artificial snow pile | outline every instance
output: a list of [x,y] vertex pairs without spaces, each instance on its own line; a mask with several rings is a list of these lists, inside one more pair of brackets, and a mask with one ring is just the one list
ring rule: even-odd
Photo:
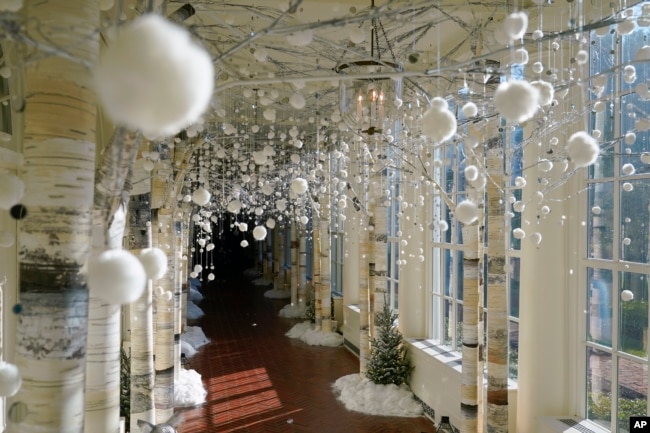
[[397,386],[393,384],[385,385],[376,384],[358,374],[352,374],[338,378],[333,385],[333,389],[337,397],[345,406],[349,410],[374,415],[409,417],[416,417],[421,416],[423,412],[422,407],[414,398],[412,393],[406,385]]
[[260,273],[258,272],[256,268],[249,268],[243,271],[243,277],[249,280],[255,280],[259,278],[260,277]]
[[201,347],[209,343],[209,339],[205,335],[201,328],[197,326],[187,326],[184,333],[181,336],[181,353],[185,354],[188,359],[194,356]]
[[196,289],[192,287],[191,286],[188,295],[188,300],[196,304],[203,300],[203,294],[199,291]]
[[202,309],[193,302],[188,300],[186,316],[188,320],[197,320],[203,317],[205,314]]
[[199,405],[204,403],[207,395],[207,392],[203,385],[200,374],[193,369],[187,370],[182,368],[180,369],[178,379],[174,381],[174,400],[175,406],[182,407],[190,407]]
[[286,304],[279,312],[279,316],[287,318],[305,318],[306,305],[302,304]]
[[272,284],[273,282],[269,279],[264,277],[260,277],[252,281],[252,284],[256,286],[268,286]]
[[284,290],[273,289],[269,290],[264,293],[264,297],[272,299],[286,299],[291,297],[291,293],[289,291],[285,290]]
[[285,335],[291,338],[299,339],[311,346],[328,346],[333,347],[340,346],[343,342],[343,336],[334,332],[325,332],[320,329],[317,329],[316,326],[309,321],[304,321],[293,326]]

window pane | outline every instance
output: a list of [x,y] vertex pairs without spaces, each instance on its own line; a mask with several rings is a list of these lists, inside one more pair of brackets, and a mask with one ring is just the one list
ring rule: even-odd
[[633,416],[645,416],[647,407],[648,370],[646,365],[622,358],[619,358],[618,373],[618,399],[617,404],[618,432],[629,432],[629,418]]
[[519,323],[514,321],[510,321],[509,324],[509,378],[515,381],[518,377],[518,341],[519,335],[518,331]]
[[511,258],[510,261],[511,269],[508,276],[509,286],[509,315],[513,317],[519,317],[519,301],[520,279],[520,258]]
[[612,338],[611,334],[612,316],[612,301],[611,297],[612,283],[612,274],[609,270],[589,268],[588,273],[588,307],[589,311],[587,323],[587,333],[588,340],[607,346],[611,347]]
[[[650,205],[650,181],[646,180],[631,180],[621,184],[621,203],[620,208],[621,222],[620,226],[621,230],[621,258],[626,261],[630,261],[644,263],[648,263],[648,224],[649,216],[648,205]],[[628,191],[628,187],[633,189]]]
[[[632,164],[634,167],[634,173],[628,174],[621,172],[621,176],[626,176],[644,174],[650,173],[650,167],[641,160],[642,153],[650,150],[648,143],[649,139],[649,132],[643,128],[637,128],[636,122],[640,119],[645,119],[650,108],[650,101],[643,101],[637,93],[632,93],[621,98],[621,107],[620,111],[621,123],[621,135],[625,137],[621,142],[622,149],[620,152],[620,169],[625,164]],[[635,134],[626,135],[633,130]]]
[[586,373],[587,393],[587,417],[608,429],[610,428],[611,412],[611,355],[605,352],[589,347],[587,350],[587,369]]
[[613,260],[613,248],[612,248],[614,228],[613,189],[613,182],[593,183],[589,187],[588,235],[587,240],[589,247],[588,249],[590,258],[595,258]]
[[442,340],[444,344],[448,345],[452,344],[454,325],[456,318],[453,309],[453,303],[448,299],[444,299],[444,318],[443,322],[444,326],[443,333],[441,340]]
[[[619,336],[619,340],[620,350],[647,359],[647,350],[648,308],[648,298],[647,277],[645,274],[641,274],[626,272],[620,273],[620,281],[619,285],[620,289],[619,316],[620,321]],[[626,301],[627,297],[632,295],[632,299]]]
[[462,343],[463,321],[463,304],[457,304],[456,325],[456,350],[461,350]]
[[443,251],[444,263],[443,261],[444,283],[444,292],[445,296],[452,296],[452,286],[453,262],[451,250],[445,249]]
[[432,338],[441,342],[444,340],[441,335],[439,314],[441,305],[441,298],[438,296],[433,296],[432,299],[432,324],[431,322],[432,328]]
[[394,289],[393,293],[393,297],[392,301],[393,301],[392,305],[395,310],[399,309],[398,308],[398,302],[399,296],[398,298],[399,290],[399,282],[394,282],[393,287]]

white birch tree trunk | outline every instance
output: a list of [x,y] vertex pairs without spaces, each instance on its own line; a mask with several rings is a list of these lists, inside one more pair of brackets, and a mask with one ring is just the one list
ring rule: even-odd
[[299,259],[299,241],[298,236],[297,223],[293,222],[291,225],[291,281],[290,289],[291,291],[291,306],[298,306],[298,297],[299,275],[298,261]]
[[321,282],[321,241],[320,239],[321,235],[319,222],[317,218],[312,221],[313,229],[313,233],[312,237],[313,241],[313,251],[312,274],[312,282],[315,310],[315,324],[318,330],[322,324],[322,303],[320,286]]
[[487,431],[491,433],[506,433],[508,429],[508,329],[507,276],[504,267],[506,263],[506,239],[504,214],[505,198],[504,194],[505,186],[503,181],[496,185],[497,180],[503,179],[504,168],[504,154],[501,141],[495,141],[487,151],[487,172],[490,180],[487,184],[487,216],[488,238],[487,279],[487,306],[488,310],[487,327],[487,398],[486,406],[487,416]]
[[48,1],[26,1],[24,7],[29,25],[24,29],[36,42],[66,49],[70,57],[36,54],[36,58],[26,64],[25,75],[26,99],[24,109],[23,179],[26,187],[24,202],[28,215],[20,221],[18,238],[21,311],[18,320],[14,353],[23,381],[21,391],[8,401],[7,431],[26,433],[74,433],[83,431],[85,365],[88,311],[88,292],[81,268],[88,258],[91,239],[95,160],[96,100],[91,84],[91,72],[87,66],[96,63],[99,48],[98,31],[100,14],[98,1],[52,0]]
[[[130,432],[137,432],[139,428],[137,424],[137,420],[143,420],[155,424],[155,414],[153,390],[154,386],[153,327],[153,297],[152,293],[153,281],[149,280],[140,298],[130,305],[131,350],[130,407]],[[140,250],[152,247],[152,237],[150,199],[149,194],[145,194],[131,198],[129,209],[130,218],[129,237],[129,248],[133,254],[139,254]]]
[[373,185],[370,190],[369,208],[370,214],[368,225],[369,249],[369,293],[371,297],[369,300],[371,311],[369,328],[371,329],[373,338],[377,336],[374,324],[374,313],[383,311],[384,302],[387,289],[387,275],[388,271],[387,248],[387,209],[382,200],[381,195],[382,193],[378,185]]
[[173,415],[174,401],[174,372],[175,368],[174,351],[174,264],[170,246],[173,245],[173,231],[171,215],[161,209],[154,212],[154,230],[159,232],[154,238],[154,245],[161,249],[167,254],[168,266],[167,272],[159,281],[156,290],[156,305],[154,346],[155,360],[154,364],[155,372],[154,396],[156,417],[156,424],[167,421]]
[[[120,317],[120,305],[110,304],[94,296],[90,296],[89,303],[88,334],[86,367],[85,422],[85,431],[119,432],[120,412],[120,356],[121,352]],[[121,249],[126,221],[126,208],[128,200],[128,193],[125,189],[128,174],[132,170],[140,140],[136,134],[130,133],[119,127],[114,133],[108,147],[103,153],[101,163],[96,175],[93,217],[92,255],[97,255],[107,249]]]
[[301,306],[306,304],[307,294],[307,240],[306,235],[304,230],[300,232],[299,239],[299,271],[298,294],[298,301]]
[[369,333],[370,325],[370,313],[369,268],[369,248],[368,235],[365,230],[368,225],[368,221],[367,216],[363,213],[359,213],[359,266],[358,270],[359,274],[359,299],[360,319],[359,323],[360,331],[360,343],[359,347],[360,367],[361,376],[365,376],[368,362],[370,358],[370,337]]
[[[329,229],[330,223],[329,213],[330,209],[329,194],[323,194],[320,199],[320,210],[321,214],[319,219],[320,237],[320,283],[319,287],[321,303],[321,330],[325,332],[332,332],[331,320],[332,298],[331,289],[331,242]],[[325,178],[324,182],[327,186],[329,183],[329,165],[327,160],[323,162]]]

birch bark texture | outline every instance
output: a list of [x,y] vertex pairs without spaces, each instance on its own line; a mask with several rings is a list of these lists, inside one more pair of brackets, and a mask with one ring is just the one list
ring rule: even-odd
[[98,0],[50,0],[46,1],[26,1],[23,8],[28,17],[25,30],[36,43],[60,49],[60,55],[37,56],[24,66],[26,97],[24,109],[23,178],[26,189],[24,203],[28,214],[20,221],[18,241],[19,249],[20,307],[14,352],[23,380],[22,388],[8,403],[7,432],[74,433],[83,431],[84,415],[84,388],[88,309],[88,293],[85,278],[80,271],[90,252],[95,165],[96,99],[91,84],[91,72],[88,66],[96,63],[99,49],[98,32],[100,13]]
[[319,297],[321,301],[321,330],[325,332],[332,332],[331,319],[332,321],[331,312],[332,307],[331,296],[331,242],[329,229],[330,225],[330,220],[329,215],[330,207],[329,186],[330,182],[329,159],[323,160],[323,173],[324,175],[323,184],[328,187],[328,193],[324,194],[320,196],[320,215],[318,220],[320,235],[320,283],[318,289],[320,293]]
[[508,429],[508,308],[507,297],[507,275],[504,267],[506,263],[506,226],[504,217],[505,185],[503,181],[497,184],[498,179],[503,179],[505,164],[502,142],[497,141],[488,144],[487,155],[487,173],[490,180],[487,184],[487,216],[488,238],[487,275],[487,307],[489,313],[487,319],[487,400],[486,404],[487,420],[487,431],[493,433],[506,433]]
[[[153,353],[154,349],[153,338],[153,300],[152,289],[154,282],[149,280],[140,298],[130,305],[131,352],[130,405],[130,432],[137,432],[139,428],[137,421],[142,420],[155,424],[154,396],[153,392],[155,375]],[[152,247],[152,236],[150,198],[150,194],[143,194],[131,197],[129,208],[129,225],[128,248],[132,253],[139,254],[141,250]]]
[[[119,432],[120,404],[120,368],[121,338],[120,305],[111,304],[91,294],[89,301],[88,335],[86,364],[85,431],[101,431],[109,433]],[[125,230],[129,190],[125,190],[128,174],[132,172],[141,138],[138,134],[129,132],[123,128],[117,128],[112,136],[108,146],[103,153],[99,167],[96,173],[93,218],[92,257],[108,249],[121,249]]]

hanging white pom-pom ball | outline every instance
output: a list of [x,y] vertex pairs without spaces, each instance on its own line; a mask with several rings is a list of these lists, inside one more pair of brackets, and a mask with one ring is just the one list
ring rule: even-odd
[[514,80],[501,83],[496,90],[493,98],[495,107],[502,117],[509,121],[516,122],[523,122],[534,116],[538,109],[539,105],[539,93],[538,89],[525,80]]
[[576,167],[586,167],[592,164],[597,160],[599,153],[599,146],[595,138],[583,131],[579,131],[572,135],[567,142],[566,150],[569,157]]
[[289,101],[289,102],[293,108],[300,109],[304,108],[306,106],[306,102],[304,97],[299,93],[295,93],[290,96]]
[[240,242],[240,246],[244,248],[246,248],[249,244],[247,240],[243,240]]
[[140,130],[148,137],[166,136],[177,133],[183,128],[199,119],[212,99],[214,80],[214,69],[211,57],[205,49],[194,42],[187,30],[156,14],[145,14],[121,27],[114,40],[110,41],[103,53],[95,73],[95,81],[99,97],[108,114],[115,122]]
[[143,266],[146,274],[148,278],[153,280],[162,278],[167,271],[168,263],[167,255],[159,248],[155,247],[153,248],[147,248],[142,251],[139,256],[139,259]]
[[512,233],[514,238],[517,239],[521,239],[525,238],[525,232],[523,229],[519,228],[515,228]]
[[147,275],[143,266],[139,259],[128,251],[119,249],[110,249],[90,260],[87,280],[90,293],[112,304],[124,304],[133,302],[141,296],[147,280]]
[[254,239],[260,241],[265,239],[267,235],[267,231],[265,227],[261,225],[260,226],[256,226],[253,230],[253,235]]
[[365,32],[362,28],[358,27],[354,27],[356,28],[351,29],[349,33],[349,37],[350,41],[356,44],[358,44],[362,43],[365,39]]
[[632,175],[635,173],[635,169],[634,165],[630,163],[627,163],[623,165],[621,170],[624,175]]
[[453,113],[449,110],[447,101],[439,97],[435,97],[431,102],[431,108],[424,113],[422,117],[422,133],[437,143],[441,143],[453,137],[457,129],[457,120]]
[[305,225],[309,222],[309,218],[307,216],[303,215],[300,218],[300,222],[304,225]]
[[276,223],[276,222],[273,218],[268,218],[265,224],[269,229],[273,229],[275,227]]
[[15,175],[7,173],[0,173],[0,208],[3,209],[8,210],[15,205],[18,204],[23,197],[25,189],[23,181]]
[[235,199],[235,200],[230,201],[227,206],[227,210],[232,213],[237,213],[241,210],[242,204],[239,200]]
[[539,245],[541,243],[542,237],[540,233],[539,232],[535,232],[531,234],[530,239],[535,245]]
[[468,165],[464,170],[465,177],[468,181],[472,182],[476,180],[479,176],[479,172],[478,168],[474,165]]
[[554,88],[552,84],[548,82],[539,80],[540,81],[534,81],[530,84],[537,89],[539,93],[539,105],[544,106],[549,105],[553,101],[554,95]]
[[19,390],[22,384],[22,379],[18,368],[16,365],[6,362],[0,361],[0,397],[10,397],[16,394]]
[[515,12],[505,17],[503,24],[503,30],[510,40],[521,39],[524,35],[527,29],[528,23],[528,15],[524,12]]
[[192,201],[198,205],[200,206],[204,206],[205,205],[210,201],[211,197],[211,193],[204,188],[201,187],[196,190],[192,193]]
[[462,113],[467,117],[475,117],[478,113],[478,108],[475,103],[471,102],[467,102],[462,108]]
[[477,204],[470,200],[464,200],[456,206],[454,213],[456,217],[461,223],[466,224],[470,224],[474,222],[478,219],[478,208]]
[[632,301],[634,298],[634,294],[632,291],[628,290],[623,290],[621,293],[621,299],[626,302]]
[[308,182],[303,178],[296,178],[292,180],[291,185],[291,190],[295,193],[299,195],[304,194],[308,189]]

